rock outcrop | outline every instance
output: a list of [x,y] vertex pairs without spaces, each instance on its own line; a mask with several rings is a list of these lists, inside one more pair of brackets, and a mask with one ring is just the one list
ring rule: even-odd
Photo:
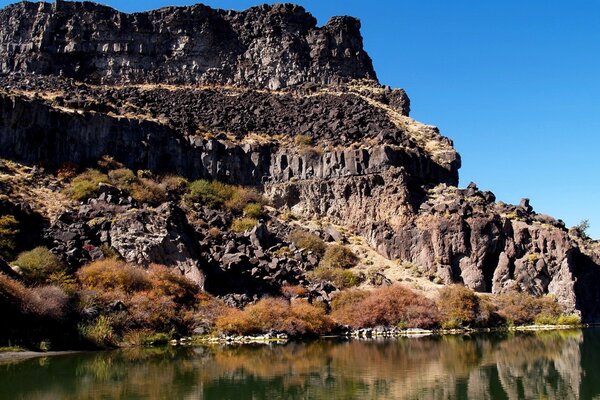
[[9,6],[0,12],[0,72],[23,72],[71,77],[93,83],[195,83],[243,86],[276,90],[302,84],[332,84],[354,79],[377,79],[370,59],[363,49],[359,20],[349,17],[335,17],[322,27],[317,27],[315,18],[301,7],[288,4],[255,7],[242,12],[216,10],[200,4],[190,7],[170,7],[150,12],[127,14],[94,3],[57,1],[52,3],[36,3],[24,2]]
[[288,234],[299,227],[278,218],[284,210],[322,224],[317,233],[326,239],[337,240],[325,228],[332,222],[363,238],[383,256],[416,266],[418,272],[444,284],[461,283],[479,292],[501,293],[521,291],[536,295],[553,294],[568,311],[580,312],[586,320],[600,320],[600,297],[595,287],[600,281],[600,253],[596,245],[549,216],[536,214],[527,200],[516,206],[499,203],[491,192],[480,191],[474,184],[465,189],[457,189],[460,158],[452,143],[435,128],[410,119],[410,102],[404,91],[380,85],[362,43],[357,19],[337,16],[321,28],[303,8],[291,5],[260,6],[241,12],[214,10],[206,6],[172,7],[144,13],[125,14],[97,4],[59,1],[52,4],[23,2],[0,10],[0,156],[54,171],[65,166],[91,167],[105,154],[131,169],[209,179],[251,186],[264,193],[274,208],[266,220],[245,233],[229,231],[233,216],[198,204],[188,205],[170,199],[156,207],[135,203],[128,195],[106,185],[99,196],[83,204],[65,206],[43,229],[45,243],[74,267],[104,256],[103,245],[111,248],[128,261],[144,265],[159,263],[170,265],[234,305],[246,303],[265,293],[276,293],[285,285],[303,285],[309,298],[328,302],[336,288],[329,283],[311,284],[305,274],[319,264],[319,256],[290,245]]

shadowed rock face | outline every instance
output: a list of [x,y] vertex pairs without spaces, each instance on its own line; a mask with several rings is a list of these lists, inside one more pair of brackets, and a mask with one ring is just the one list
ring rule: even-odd
[[60,75],[95,83],[205,83],[234,85],[258,88],[279,89],[305,83],[328,84],[360,78],[377,79],[370,59],[363,49],[359,20],[349,17],[336,17],[320,28],[316,26],[316,19],[301,7],[288,4],[255,7],[242,12],[216,10],[200,4],[190,7],[170,7],[144,13],[126,14],[98,4],[58,1],[53,3],[34,3],[24,2],[9,6],[0,12],[0,71]]

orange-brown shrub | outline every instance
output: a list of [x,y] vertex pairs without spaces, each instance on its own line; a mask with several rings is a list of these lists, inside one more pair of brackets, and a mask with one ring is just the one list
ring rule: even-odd
[[307,289],[301,285],[283,285],[281,288],[281,292],[284,297],[287,298],[300,297],[306,295],[307,291]]
[[113,259],[105,259],[93,262],[81,268],[77,273],[77,277],[83,286],[95,290],[122,290],[127,293],[131,293],[150,289],[151,283],[147,273],[143,269],[132,266],[124,262]]
[[[442,327],[447,328],[457,328],[467,326],[485,325],[490,315],[485,315],[485,309],[482,310],[479,297],[471,290],[461,285],[452,285],[441,288],[437,304],[440,314]],[[483,316],[480,312],[484,311]]]
[[173,269],[160,264],[152,264],[149,269],[150,283],[153,291],[160,295],[169,297],[177,304],[189,306],[193,306],[196,302],[199,289],[198,285]]
[[563,313],[563,309],[552,296],[538,297],[523,293],[516,292],[496,296],[494,302],[498,310],[498,314],[506,320],[509,324],[520,325],[533,323],[537,317],[541,315],[554,318],[558,318]]
[[372,291],[368,296],[361,300],[350,301],[333,312],[332,316],[336,322],[358,328],[382,325],[387,326],[400,326],[412,328],[433,328],[439,325],[439,313],[434,302],[400,284]]
[[282,299],[267,298],[247,307],[243,310],[230,309],[215,321],[217,329],[223,332],[240,334],[244,335],[262,333],[272,331],[285,332],[290,335],[312,335],[324,334],[332,329],[333,323],[326,314],[324,309],[314,306],[303,300],[296,301],[292,304]]

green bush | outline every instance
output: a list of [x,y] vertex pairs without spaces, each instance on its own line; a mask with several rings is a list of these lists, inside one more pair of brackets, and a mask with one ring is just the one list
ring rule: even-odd
[[109,171],[108,176],[112,184],[117,187],[123,190],[129,190],[133,184],[137,182],[137,178],[132,170],[124,168],[120,168],[118,169]]
[[223,206],[226,200],[233,196],[233,187],[219,182],[211,181],[201,179],[192,182],[189,187],[189,192],[187,196],[188,201],[195,203],[200,203],[211,208],[219,208]]
[[574,314],[572,315],[562,315],[558,318],[557,323],[559,325],[580,325],[582,321],[580,316]]
[[300,231],[296,231],[291,234],[289,238],[291,241],[293,243],[299,248],[311,251],[321,256],[324,254],[326,246],[323,240],[317,236],[311,233]]
[[51,276],[65,271],[66,267],[62,263],[59,258],[44,247],[37,247],[35,249],[21,253],[13,263],[13,265],[19,267],[23,277],[27,282],[36,285],[46,283]]
[[116,341],[111,318],[108,316],[101,315],[94,323],[88,324],[80,324],[78,327],[79,334],[86,340],[90,342],[96,346],[101,348],[114,346]]
[[2,215],[0,218],[0,257],[9,260],[13,258],[16,247],[16,239],[18,232],[18,222],[14,216],[10,215]]
[[97,170],[89,169],[87,171],[75,177],[72,181],[70,185],[65,191],[66,194],[73,199],[79,201],[83,201],[98,195],[100,183],[109,183],[109,177]]
[[349,270],[331,267],[319,266],[308,274],[309,279],[321,281],[330,281],[339,289],[344,289],[357,286],[362,282],[362,277]]
[[234,220],[231,226],[231,230],[238,233],[243,233],[255,227],[258,221],[256,219],[252,218],[240,218],[235,220]]
[[252,218],[258,219],[263,217],[264,213],[262,205],[258,203],[249,203],[244,207],[243,211],[243,215],[247,217]]
[[321,260],[321,265],[327,267],[348,269],[353,267],[357,264],[358,260],[356,256],[351,250],[344,246],[335,244],[327,247],[322,262]]
[[200,203],[211,208],[224,208],[235,211],[241,212],[249,203],[263,203],[263,199],[256,190],[239,186],[230,185],[216,181],[210,181],[202,179],[192,182],[189,186],[189,192],[186,197],[189,202],[194,203]]

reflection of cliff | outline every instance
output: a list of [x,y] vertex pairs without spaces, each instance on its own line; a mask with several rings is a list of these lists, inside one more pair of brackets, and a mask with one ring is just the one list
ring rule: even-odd
[[[310,398],[319,399],[454,399],[463,398],[486,399],[511,399],[532,398],[561,399],[590,398],[600,393],[593,379],[596,365],[580,351],[587,346],[589,355],[600,338],[592,335],[587,344],[581,331],[531,334],[476,336],[394,340],[387,342],[318,342],[280,346],[254,346],[222,348],[193,348],[167,350],[147,349],[71,356],[29,361],[6,367],[0,366],[0,398],[87,398],[91,399],[140,397],[149,399],[172,398],[210,399],[215,398],[244,399]],[[8,381],[26,382],[36,380],[37,391],[29,391],[25,387],[9,389]],[[72,381],[62,382],[54,377],[58,375],[73,377]]]

